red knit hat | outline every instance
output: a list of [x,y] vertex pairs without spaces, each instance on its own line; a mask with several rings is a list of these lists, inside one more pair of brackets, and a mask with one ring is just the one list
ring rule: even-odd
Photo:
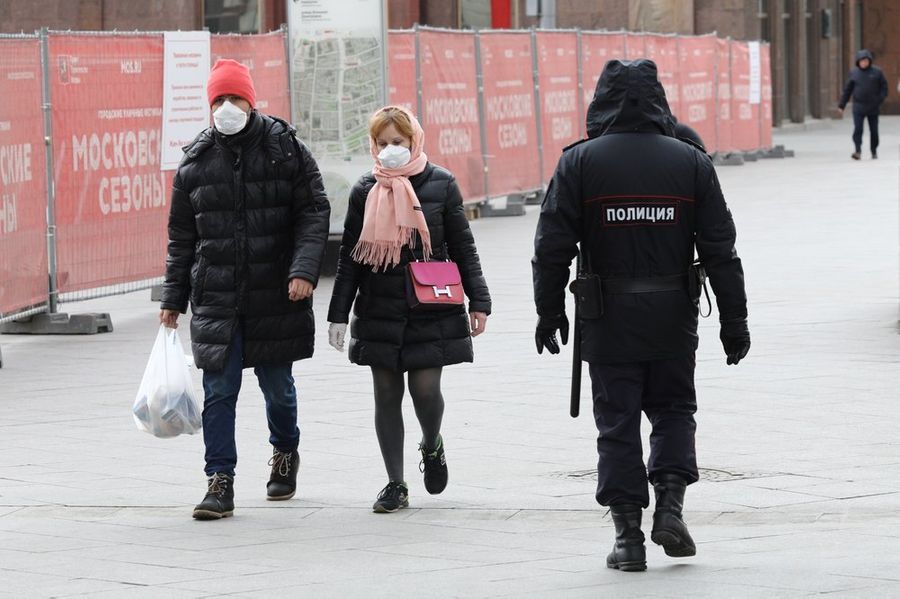
[[255,109],[255,88],[248,67],[243,64],[231,59],[219,59],[211,70],[207,85],[208,100],[211,107],[217,97],[228,95],[238,96],[248,101],[251,107]]

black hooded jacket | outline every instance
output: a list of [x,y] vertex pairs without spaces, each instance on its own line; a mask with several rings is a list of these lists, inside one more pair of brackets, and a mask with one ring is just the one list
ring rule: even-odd
[[[873,54],[864,48],[856,53],[856,66],[851,70],[838,106],[843,110],[852,97],[854,112],[869,114],[877,111],[888,96],[888,87],[886,79],[882,71],[874,65]],[[858,65],[863,58],[868,58],[871,64],[864,70]]]
[[[695,248],[706,267],[722,318],[746,317],[747,311],[741,262],[734,248],[736,231],[709,157],[692,145],[673,137],[673,120],[653,61],[622,62],[615,60],[607,62],[586,115],[589,138],[564,150],[543,202],[535,239],[535,255],[532,261],[537,314],[551,317],[564,312],[569,269],[580,242],[588,269],[605,280],[645,278],[686,275],[693,260]],[[673,358],[696,351],[698,305],[684,289],[639,293],[604,293],[604,314],[598,319],[582,320],[582,358],[588,362],[611,363]]]
[[282,120],[253,111],[243,132],[227,137],[210,128],[200,134],[187,148],[174,180],[168,229],[169,245],[161,308],[185,312],[190,300],[192,310],[191,335],[194,358],[199,369],[223,370],[235,327],[242,317],[244,324],[244,367],[263,365],[283,365],[313,355],[314,323],[311,298],[292,303],[288,297],[288,280],[298,277],[317,284],[328,233],[330,209],[319,170],[308,149],[295,138],[293,127]]

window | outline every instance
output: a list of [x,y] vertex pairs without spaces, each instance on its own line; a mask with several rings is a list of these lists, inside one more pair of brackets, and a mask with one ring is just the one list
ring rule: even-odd
[[260,19],[259,0],[204,0],[204,23],[211,33],[260,33]]
[[492,25],[490,0],[461,0],[461,24],[462,28],[477,29],[489,29]]

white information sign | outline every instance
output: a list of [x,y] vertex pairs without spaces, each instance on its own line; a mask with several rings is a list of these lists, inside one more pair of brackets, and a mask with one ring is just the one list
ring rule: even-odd
[[176,169],[183,155],[182,147],[188,144],[203,130],[209,126],[210,114],[206,91],[206,84],[210,70],[210,33],[203,31],[164,32],[164,81],[161,147],[161,170],[171,170]]
[[748,42],[750,71],[749,90],[749,104],[761,104],[761,81],[760,58],[760,43],[757,41]]

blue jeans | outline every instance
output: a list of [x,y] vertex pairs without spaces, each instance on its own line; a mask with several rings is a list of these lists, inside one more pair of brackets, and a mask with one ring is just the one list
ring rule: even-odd
[[[203,371],[203,384],[205,396],[202,418],[205,447],[206,474],[222,473],[234,476],[237,459],[237,450],[235,440],[235,423],[236,405],[242,381],[243,359],[242,322],[236,328],[229,350],[229,354],[224,370],[220,372]],[[265,399],[266,411],[271,443],[278,451],[290,452],[298,448],[300,433],[297,423],[297,399],[291,364],[275,366],[258,366],[254,370]]]

